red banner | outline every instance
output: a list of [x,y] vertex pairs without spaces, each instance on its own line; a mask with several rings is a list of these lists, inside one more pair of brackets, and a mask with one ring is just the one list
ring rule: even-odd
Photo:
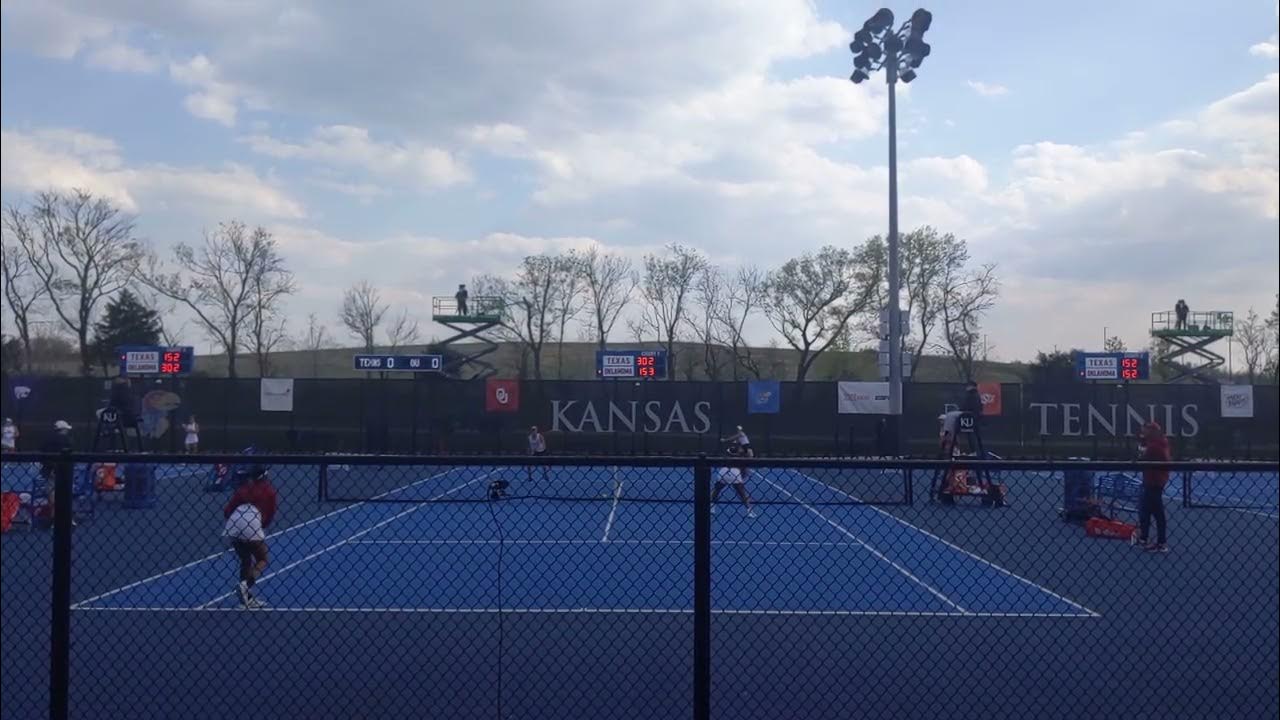
[[978,383],[978,390],[981,398],[984,416],[989,415],[1002,415],[1002,406],[1001,383]]
[[486,379],[485,406],[486,412],[512,413],[519,411],[519,380]]

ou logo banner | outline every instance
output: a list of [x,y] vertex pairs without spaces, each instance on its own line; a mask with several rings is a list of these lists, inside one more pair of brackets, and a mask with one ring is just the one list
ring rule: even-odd
[[502,380],[490,378],[486,380],[486,389],[485,408],[486,412],[513,413],[519,411],[519,382],[515,380]]

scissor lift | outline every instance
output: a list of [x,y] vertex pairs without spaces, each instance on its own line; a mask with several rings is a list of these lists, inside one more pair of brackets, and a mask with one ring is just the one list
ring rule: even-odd
[[[434,297],[432,303],[432,317],[435,322],[454,330],[457,334],[440,342],[435,347],[448,348],[441,373],[448,376],[459,376],[467,369],[471,369],[470,379],[485,378],[494,374],[497,368],[483,358],[499,349],[497,343],[485,334],[501,324],[504,305],[501,297],[489,296],[478,296],[469,299],[465,314],[460,313],[457,301],[452,297]],[[458,344],[471,338],[477,342]]]
[[1185,323],[1178,323],[1175,311],[1153,312],[1150,335],[1166,343],[1156,361],[1160,365],[1171,369],[1174,373],[1167,382],[1175,382],[1187,378],[1206,384],[1217,384],[1218,380],[1208,372],[1225,364],[1225,358],[1208,348],[1222,339],[1229,339],[1233,334],[1233,313],[1226,311],[1189,312]]

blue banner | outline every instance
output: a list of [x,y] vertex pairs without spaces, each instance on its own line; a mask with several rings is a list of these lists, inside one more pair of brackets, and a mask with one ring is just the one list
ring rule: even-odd
[[772,380],[749,381],[748,387],[747,410],[748,414],[776,414],[780,412],[781,408],[780,385],[779,381]]

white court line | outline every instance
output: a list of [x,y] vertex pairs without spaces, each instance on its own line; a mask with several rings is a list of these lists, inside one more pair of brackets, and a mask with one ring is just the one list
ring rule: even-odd
[[[407,486],[379,494],[367,501],[361,501],[311,519],[268,535],[268,539],[275,538],[311,524],[353,509],[382,498],[388,495],[446,475],[467,466],[458,466],[414,482]],[[224,550],[219,552],[187,563],[183,565],[89,598],[72,605],[72,609],[83,609],[83,605],[97,601],[132,588],[184,570],[202,563],[217,559],[228,551]]]
[[609,535],[615,520],[618,506],[622,492],[622,485],[623,481],[618,477],[617,467],[612,467],[614,491],[612,503],[609,515],[604,530],[603,536],[601,542],[609,543]]
[[[594,607],[560,608],[367,607],[267,607],[249,610],[237,607],[155,607],[109,607],[79,608],[86,612],[172,612],[176,613],[229,612],[323,613],[450,614],[539,614],[544,615],[585,614],[690,615],[694,610],[681,608],[598,608]],[[712,615],[791,616],[876,616],[899,617],[974,618],[1020,618],[1095,619],[1095,615],[1066,613],[954,612],[936,611],[860,610],[773,610],[751,609],[712,609]]]
[[770,484],[841,532],[881,560],[889,564],[905,576],[963,614],[972,614],[968,610],[953,601],[944,594],[929,584],[920,579],[897,563],[885,556],[842,525],[829,518],[823,513],[807,503],[800,500],[787,490],[764,475],[764,480]]
[[[306,562],[349,543],[353,540],[388,524],[400,518],[420,510],[429,502],[440,499],[490,476],[492,471],[430,498],[422,503],[417,503],[409,508],[364,529],[347,538],[297,560],[267,574],[258,579],[258,583],[266,581]],[[208,607],[235,594],[235,590],[220,595],[200,606]]]
[[[419,540],[357,540],[349,543],[353,545],[503,545],[594,545],[604,543],[598,540],[544,540],[534,539],[512,540],[477,540],[455,539]],[[736,546],[807,547],[831,546],[838,547],[857,547],[856,543],[846,542],[762,541],[722,540],[724,541],[712,541],[712,545]],[[608,544],[617,545],[693,545],[693,540],[613,540]]]
[[1276,520],[1280,519],[1280,515],[1272,514],[1264,512],[1245,509],[1243,508],[1220,508],[1228,510],[1267,518],[1272,520]]
[[[950,542],[926,530],[873,505],[863,505],[901,524],[949,547],[997,571],[1033,587],[1082,611],[1091,615],[1100,617],[1100,613],[1083,606],[1029,579],[1025,578]],[[846,497],[856,502],[862,502],[858,498],[806,474],[793,470],[787,470]]]

